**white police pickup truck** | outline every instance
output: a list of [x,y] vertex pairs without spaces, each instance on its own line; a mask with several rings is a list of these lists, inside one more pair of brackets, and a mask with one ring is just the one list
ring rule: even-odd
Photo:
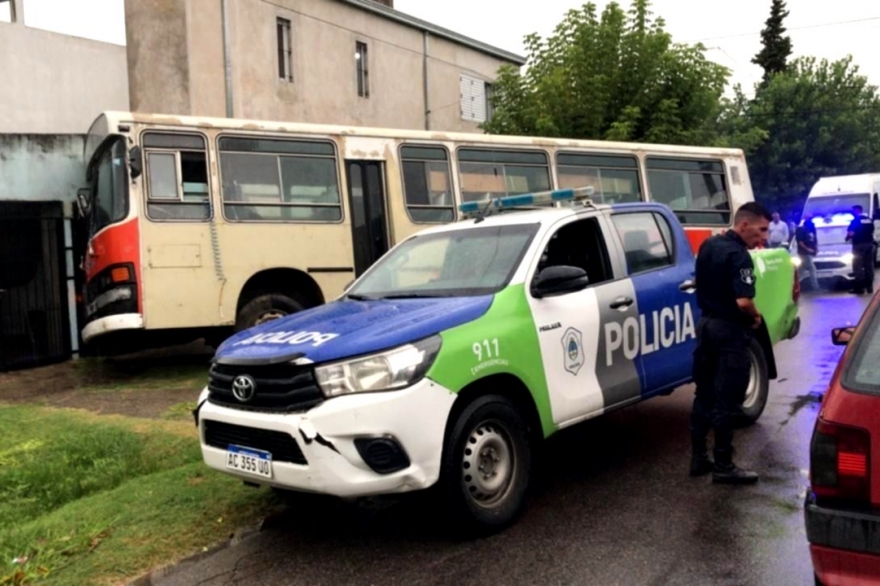
[[[698,311],[695,301],[694,258],[683,229],[669,209],[659,204],[594,205],[580,193],[568,190],[461,205],[462,211],[478,217],[423,231],[397,244],[335,301],[240,332],[218,348],[195,414],[206,464],[254,483],[287,489],[351,497],[419,490],[437,485],[461,520],[471,527],[498,528],[512,521],[521,508],[529,486],[533,451],[539,441],[570,425],[675,389],[690,381]],[[775,376],[772,348],[766,335],[752,346],[753,376],[744,417],[753,421],[760,416],[767,398],[768,379]],[[787,295],[795,274],[789,269],[757,276],[780,279]],[[567,200],[566,206],[524,210],[520,207]],[[787,257],[785,250],[766,253]]]

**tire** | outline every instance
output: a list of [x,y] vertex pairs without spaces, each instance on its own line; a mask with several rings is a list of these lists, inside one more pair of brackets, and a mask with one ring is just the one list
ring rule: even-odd
[[[530,483],[532,452],[526,424],[511,401],[501,396],[487,395],[478,398],[464,408],[455,421],[444,446],[440,486],[445,503],[451,509],[452,517],[457,521],[456,528],[467,533],[485,534],[500,530],[513,522],[523,508]],[[482,470],[481,464],[490,468],[491,477],[476,475]]]
[[742,413],[737,419],[738,426],[743,427],[750,426],[757,422],[765,409],[769,394],[769,379],[767,363],[762,346],[756,339],[752,339],[748,351],[750,359],[750,377],[749,386],[746,392],[746,397],[742,407]]
[[289,296],[278,293],[260,294],[250,300],[240,309],[236,318],[235,333],[239,332],[274,319],[298,312],[304,309],[301,304]]

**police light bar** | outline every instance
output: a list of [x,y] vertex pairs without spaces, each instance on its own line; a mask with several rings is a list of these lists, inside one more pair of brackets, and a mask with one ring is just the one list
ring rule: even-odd
[[589,197],[593,195],[595,191],[593,187],[582,187],[584,188],[556,190],[496,198],[489,200],[467,202],[459,205],[459,211],[464,214],[476,213],[482,210],[497,209],[509,209],[519,207],[532,207],[551,203],[567,201],[583,201],[589,204]]

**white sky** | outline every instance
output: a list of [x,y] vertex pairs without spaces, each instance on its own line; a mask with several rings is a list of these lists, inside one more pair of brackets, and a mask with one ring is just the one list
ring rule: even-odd
[[[653,0],[654,13],[663,16],[675,42],[692,42],[700,40],[709,48],[708,57],[732,69],[731,82],[741,82],[748,95],[761,76],[761,69],[749,61],[760,49],[760,32],[769,13],[771,0]],[[523,37],[533,31],[547,37],[562,19],[567,10],[580,7],[584,3],[578,0],[440,0],[395,0],[395,9],[524,56]],[[813,55],[820,58],[839,59],[850,53],[862,72],[873,84],[880,85],[880,60],[876,57],[880,40],[880,3],[875,0],[787,0],[790,14],[785,23],[793,42],[794,55]],[[25,0],[25,25],[125,45],[123,0]],[[600,12],[608,0],[596,0]],[[629,0],[620,0],[625,9],[629,7]]]

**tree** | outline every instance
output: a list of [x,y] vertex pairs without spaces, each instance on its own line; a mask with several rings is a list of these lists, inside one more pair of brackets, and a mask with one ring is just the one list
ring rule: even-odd
[[685,144],[710,144],[718,135],[714,123],[720,112],[720,99],[729,74],[727,69],[706,59],[703,45],[690,46],[673,43],[662,18],[652,18],[649,0],[634,0],[628,12],[615,2],[609,3],[599,17],[595,4],[588,3],[578,10],[571,10],[549,38],[543,39],[534,33],[526,38],[528,61],[525,73],[510,66],[502,67],[494,87],[493,118],[482,126],[485,131],[491,133],[591,139],[625,140]]
[[787,71],[773,76],[757,92],[752,103],[741,101],[740,119],[726,121],[724,128],[729,144],[750,150],[748,161],[753,190],[758,200],[784,213],[799,215],[806,195],[820,176],[854,174],[876,171],[880,166],[880,102],[876,87],[869,84],[866,77],[860,75],[850,56],[834,62],[801,57],[790,64]]
[[783,36],[786,30],[782,23],[789,14],[784,0],[772,0],[771,13],[765,24],[765,28],[761,31],[762,49],[751,61],[764,69],[763,84],[766,84],[772,75],[784,72],[787,67],[787,61],[792,52],[792,43],[790,37]]

